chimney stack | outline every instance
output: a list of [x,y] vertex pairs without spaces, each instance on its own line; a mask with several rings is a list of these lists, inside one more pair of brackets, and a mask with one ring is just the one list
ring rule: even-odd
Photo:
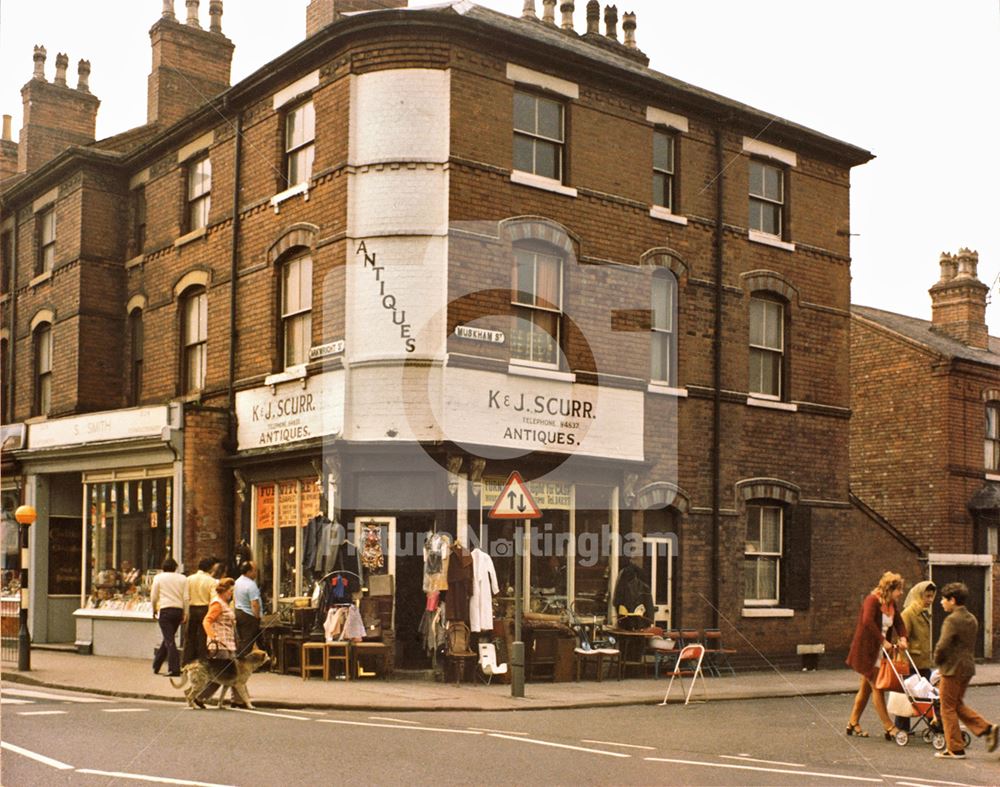
[[618,22],[618,13],[616,5],[610,5],[605,7],[604,18],[606,29],[606,37],[616,41],[618,40],[617,26]]
[[320,30],[335,21],[339,14],[383,10],[407,8],[409,0],[311,0],[306,10],[306,37],[312,36]]
[[636,31],[637,25],[636,14],[632,12],[624,13],[622,25],[624,37],[624,43],[627,48],[637,50]]
[[2,117],[2,136],[0,136],[0,182],[17,173],[18,169],[18,144],[14,143],[11,136],[12,130],[12,116],[5,113]]
[[587,34],[600,35],[599,27],[600,23],[600,4],[599,0],[589,0],[586,8],[587,26]]
[[560,7],[562,19],[561,25],[562,29],[569,31],[574,31],[574,23],[573,18],[575,10],[575,4],[574,0],[564,0]]
[[521,16],[526,19],[537,19],[535,0],[524,0],[524,3]]
[[555,8],[557,0],[542,0],[543,6],[543,22],[550,25],[555,26]]
[[78,63],[78,79],[77,90],[84,93],[89,93],[89,77],[91,70],[91,66],[89,60],[81,59]]
[[[34,68],[32,78],[21,89],[23,108],[23,124],[16,149],[18,173],[32,172],[71,146],[91,144],[95,139],[97,110],[101,102],[90,93],[84,76],[82,89],[74,89],[67,86],[66,75],[69,59],[65,53],[59,53],[56,58],[56,73],[53,83],[46,82],[44,71],[46,51],[44,46],[35,46],[33,56]],[[12,141],[4,144],[3,157],[5,161],[12,151]]]
[[203,30],[198,21],[199,0],[186,0],[187,22],[183,25],[174,17],[172,0],[164,0],[161,16],[150,30],[152,65],[147,88],[147,122],[170,126],[229,87],[231,63],[234,44],[221,33],[222,0],[215,0],[210,4],[211,30]]
[[942,253],[940,260],[941,277],[929,291],[932,301],[932,330],[948,336],[969,346],[984,350],[988,349],[988,331],[985,320],[986,303],[989,287],[978,280],[978,253],[962,247],[956,255]]

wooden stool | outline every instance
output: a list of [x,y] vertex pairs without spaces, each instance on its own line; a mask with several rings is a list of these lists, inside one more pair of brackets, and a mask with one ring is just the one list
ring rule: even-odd
[[351,643],[347,641],[337,641],[325,643],[324,658],[324,680],[330,680],[331,674],[331,666],[337,663],[342,665],[344,677],[347,681],[351,679],[351,671],[350,667],[351,655]]
[[387,670],[387,663],[388,649],[385,643],[381,642],[357,642],[353,644],[355,672],[360,676],[361,668],[361,659],[365,657],[373,657],[377,662],[377,666],[376,673],[381,677],[385,678]]
[[285,674],[301,674],[301,646],[304,640],[298,635],[287,634],[281,637],[277,651],[279,655],[279,664],[276,671]]
[[[326,680],[327,668],[325,657],[326,643],[322,642],[303,642],[300,651],[301,665],[300,669],[303,680],[307,679],[313,672],[319,672]],[[312,653],[318,653],[320,657],[319,663],[316,663],[311,656]]]

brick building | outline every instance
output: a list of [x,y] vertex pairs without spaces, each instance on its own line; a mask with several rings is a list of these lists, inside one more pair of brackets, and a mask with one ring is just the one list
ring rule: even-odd
[[[305,40],[236,85],[227,85],[232,43],[221,33],[222,2],[212,0],[209,30],[200,28],[196,1],[181,24],[168,1],[153,28],[148,125],[99,142],[67,137],[57,155],[26,113],[17,174],[4,181],[0,220],[11,277],[3,305],[6,422],[28,424],[17,476],[41,514],[33,536],[37,560],[34,633],[64,639],[67,611],[76,617],[76,641],[108,649],[103,632],[139,625],[113,591],[124,561],[144,572],[171,550],[189,566],[206,552],[228,555],[244,540],[260,561],[268,605],[307,593],[318,566],[308,523],[322,510],[359,540],[367,525],[380,535],[394,586],[398,656],[416,664],[424,533],[437,531],[493,552],[505,609],[513,587],[512,531],[487,517],[509,471],[520,470],[544,510],[525,562],[525,589],[533,609],[608,608],[614,580],[625,561],[641,558],[652,584],[657,621],[691,627],[717,625],[772,657],[794,654],[797,643],[824,643],[831,654],[845,651],[860,599],[886,567],[918,576],[915,547],[849,494],[849,176],[871,153],[656,72],[637,46],[635,16],[607,8],[591,1],[580,33],[573,2],[526,2],[519,18],[460,2],[422,10],[384,3],[311,0]],[[44,58],[24,95],[73,104],[83,128],[85,89],[44,82]],[[58,576],[81,589],[76,597],[54,592]]]
[[851,373],[854,401],[851,425],[851,484],[853,491],[920,547],[929,562],[929,575],[937,582],[965,581],[973,593],[968,605],[981,621],[978,655],[990,657],[996,652],[1000,606],[992,590],[997,579],[998,529],[1000,522],[1000,339],[988,335],[985,317],[988,287],[978,279],[978,253],[963,248],[956,254],[941,254],[939,280],[930,288],[932,319],[928,321],[857,305],[852,306]]

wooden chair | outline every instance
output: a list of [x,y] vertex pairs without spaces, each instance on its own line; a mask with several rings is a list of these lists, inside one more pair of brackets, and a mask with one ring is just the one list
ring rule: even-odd
[[324,675],[324,680],[330,680],[331,672],[331,667],[339,664],[342,668],[345,680],[351,680],[351,657],[352,643],[348,641],[336,641],[325,643],[324,656],[324,662],[325,666]]
[[445,654],[445,661],[446,673],[449,668],[455,670],[456,685],[460,684],[463,676],[470,661],[478,659],[478,655],[470,649],[470,643],[471,633],[469,628],[466,624],[459,622],[453,622],[448,625],[447,640],[447,646]]

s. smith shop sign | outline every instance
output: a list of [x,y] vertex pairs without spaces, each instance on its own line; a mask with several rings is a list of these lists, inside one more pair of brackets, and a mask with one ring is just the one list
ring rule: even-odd
[[282,445],[312,438],[342,433],[344,413],[344,370],[337,370],[318,375],[275,385],[238,392],[236,398],[238,425],[237,436],[238,450],[256,449]]

